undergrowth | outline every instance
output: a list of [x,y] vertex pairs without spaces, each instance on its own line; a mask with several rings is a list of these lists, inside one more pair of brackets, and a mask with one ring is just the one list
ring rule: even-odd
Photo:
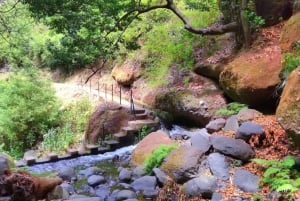
[[223,108],[216,111],[216,115],[232,115],[236,114],[241,110],[245,108],[249,108],[248,107],[246,104],[242,104],[237,102],[233,102],[228,104],[227,104],[226,108]]
[[271,160],[257,159],[253,159],[252,161],[260,165],[265,169],[262,180],[261,180],[263,184],[269,185],[270,189],[274,191],[282,193],[286,195],[287,199],[292,200],[292,192],[299,190],[300,186],[300,174],[298,170],[295,168],[296,161],[295,163],[295,158],[291,156],[289,156],[282,160]]
[[147,174],[151,174],[153,169],[154,168],[159,167],[163,161],[166,156],[173,150],[179,146],[176,144],[172,144],[170,145],[161,145],[151,153],[151,154],[146,160],[144,163],[144,167],[145,171]]
[[281,73],[283,79],[287,79],[291,72],[295,69],[300,66],[300,39],[295,45],[295,52],[294,54],[290,53],[288,53],[284,56],[283,69]]

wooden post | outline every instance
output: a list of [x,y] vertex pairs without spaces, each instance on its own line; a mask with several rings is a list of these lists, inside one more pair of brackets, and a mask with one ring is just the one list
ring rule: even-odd
[[113,88],[113,83],[112,86],[112,103],[114,101],[113,96],[114,95]]
[[121,100],[121,86],[120,84],[119,93],[119,97],[120,105],[122,105]]
[[105,83],[105,101],[107,101],[107,85]]
[[133,94],[132,90],[131,88],[130,95],[130,102],[131,112],[134,116],[135,121],[136,120],[135,107],[134,108]]
[[100,93],[99,81],[98,79],[97,85],[98,87],[97,86],[98,92],[98,98]]
[[90,80],[90,94],[91,92],[91,78]]

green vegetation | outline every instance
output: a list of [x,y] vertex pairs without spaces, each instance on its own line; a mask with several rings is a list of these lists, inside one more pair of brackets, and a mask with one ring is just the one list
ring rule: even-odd
[[298,41],[295,45],[295,52],[294,54],[290,53],[287,53],[284,57],[284,67],[282,72],[281,73],[283,78],[286,79],[287,79],[291,72],[295,69],[300,66],[300,41]]
[[300,187],[300,173],[295,168],[295,158],[291,156],[289,156],[282,160],[273,160],[253,159],[252,161],[258,164],[263,166],[265,169],[262,180],[263,184],[266,184],[270,186],[271,190],[279,192],[284,192],[289,198],[291,195],[291,193],[299,189]]
[[232,115],[236,114],[241,110],[245,108],[249,108],[248,107],[247,105],[236,102],[232,102],[232,103],[227,104],[226,108],[217,110],[216,113],[216,115]]
[[42,140],[43,135],[49,128],[56,127],[59,123],[59,105],[49,82],[41,78],[37,72],[31,69],[29,70],[23,70],[17,73],[12,73],[7,80],[0,80],[0,142],[3,143],[2,148],[4,150],[14,157],[20,157],[25,150],[31,148],[36,145],[38,141]]
[[173,150],[179,146],[177,144],[173,144],[171,145],[161,145],[151,153],[151,154],[146,160],[144,164],[145,170],[147,174],[151,174],[152,173],[152,169],[156,167],[159,167],[163,161],[166,156]]
[[[44,25],[40,23],[36,23],[32,17],[30,16],[31,14],[26,5],[19,3],[16,4],[16,0],[8,0],[1,3],[1,11],[0,15],[1,19],[0,28],[0,45],[0,62],[7,62],[11,68],[29,68],[33,66],[45,66],[50,64],[53,57],[47,48],[46,43],[50,43],[57,44],[61,36],[52,32]],[[9,11],[11,12],[4,12]]]
[[62,152],[72,144],[78,142],[82,136],[84,132],[88,119],[92,111],[92,107],[90,102],[86,97],[76,102],[68,105],[61,111],[60,117],[61,121],[60,126],[53,128],[49,129],[43,136],[43,142],[41,143],[40,150],[43,151],[58,152]]

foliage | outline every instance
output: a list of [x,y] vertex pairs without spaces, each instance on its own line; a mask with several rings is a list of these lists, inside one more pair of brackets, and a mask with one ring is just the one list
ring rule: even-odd
[[225,109],[220,109],[216,111],[216,115],[232,115],[236,114],[241,110],[245,108],[249,108],[248,107],[247,105],[236,102],[234,102],[227,104],[227,105]]
[[84,131],[89,117],[92,111],[92,107],[90,101],[84,97],[83,99],[79,100],[75,103],[70,104],[66,106],[63,110],[60,115],[61,122],[59,127],[49,129],[43,136],[43,140],[40,147],[40,151],[61,152],[65,150],[72,144],[79,141]]
[[245,12],[246,18],[247,18],[251,29],[257,29],[261,27],[265,24],[265,20],[260,16],[257,15],[255,11],[255,5],[253,1],[254,0],[251,0],[248,2],[247,9]]
[[27,70],[23,70],[17,73],[12,73],[7,80],[0,80],[0,142],[5,144],[3,149],[11,155],[15,157],[20,157],[25,150],[34,146],[38,141],[42,139],[43,133],[47,131],[49,128],[57,126],[59,122],[59,116],[58,112],[59,108],[58,102],[52,89],[49,82],[41,78],[37,72],[31,69]]
[[[169,14],[169,12],[162,10],[156,10],[158,11],[153,11],[142,16],[142,21],[137,21],[131,25],[138,27],[144,26],[141,24],[151,25],[151,27],[145,27],[144,30],[140,30],[141,34],[140,39],[143,43],[141,50],[145,55],[142,61],[145,67],[144,72],[144,76],[148,78],[150,85],[154,87],[167,84],[166,76],[169,72],[169,68],[173,65],[180,69],[190,69],[193,67],[194,61],[193,51],[194,47],[206,44],[207,38],[202,36],[193,34],[182,29],[182,22],[175,17]],[[184,9],[184,5],[182,5],[182,9],[189,18],[194,20],[191,21],[195,26],[204,27],[210,25],[217,17],[218,13],[215,9],[208,12],[204,12],[197,10]]]
[[146,160],[144,163],[144,168],[147,174],[151,174],[152,173],[152,169],[156,167],[159,167],[163,161],[166,156],[173,150],[179,146],[176,144],[172,144],[170,145],[161,145],[151,153],[151,154]]
[[295,46],[295,54],[289,53],[284,56],[284,60],[283,65],[284,67],[282,72],[281,73],[283,78],[286,79],[287,79],[291,72],[295,69],[300,66],[300,42],[298,41]]
[[250,28],[255,29],[257,29],[261,27],[265,24],[265,20],[260,16],[258,16],[255,12],[250,10],[246,10],[245,14],[248,20],[250,27]]
[[46,41],[52,41],[52,43],[57,43],[60,36],[50,32],[47,27],[39,23],[34,22],[26,5],[19,3],[15,0],[8,0],[1,3],[0,10],[0,19],[1,17],[0,26],[0,44],[1,42],[0,51],[0,60],[8,63],[11,68],[28,68],[34,65],[41,66],[45,66],[45,64],[49,63],[50,54],[46,47]]
[[299,172],[295,169],[295,158],[291,156],[289,156],[282,160],[269,160],[257,159],[253,159],[253,162],[263,166],[265,168],[266,168],[264,173],[263,175],[262,182],[270,186],[271,190],[274,190],[278,192],[285,192],[288,194],[297,190],[300,188],[300,176]]

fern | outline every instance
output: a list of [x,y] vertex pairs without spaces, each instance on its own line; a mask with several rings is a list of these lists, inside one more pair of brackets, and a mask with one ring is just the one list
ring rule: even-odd
[[292,193],[293,192],[299,189],[300,185],[300,175],[298,171],[294,168],[295,164],[295,158],[291,156],[289,156],[282,160],[273,160],[255,159],[251,160],[265,168],[265,172],[264,172],[262,180],[263,184],[269,185],[271,190],[284,193],[289,197],[291,197]]

